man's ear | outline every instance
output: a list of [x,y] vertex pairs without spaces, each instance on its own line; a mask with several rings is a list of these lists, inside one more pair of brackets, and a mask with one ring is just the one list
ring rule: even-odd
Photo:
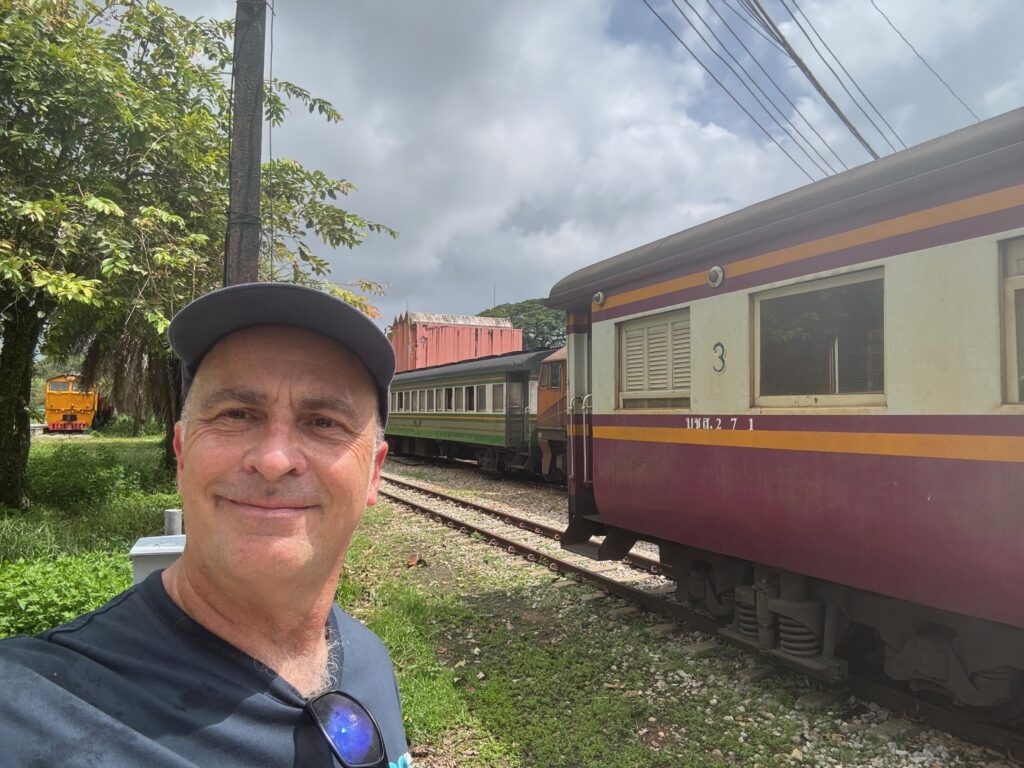
[[176,459],[177,479],[180,482],[184,464],[183,455],[183,441],[185,429],[184,422],[179,420],[175,424],[173,442],[173,447]]
[[384,461],[388,452],[388,445],[385,440],[381,440],[379,445],[376,449],[371,468],[371,474],[368,485],[366,506],[374,506],[377,501],[377,492],[380,480],[380,475]]

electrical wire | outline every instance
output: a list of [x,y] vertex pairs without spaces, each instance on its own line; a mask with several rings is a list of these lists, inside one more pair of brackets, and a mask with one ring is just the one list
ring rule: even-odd
[[903,148],[906,150],[907,146],[903,141],[898,133],[886,119],[883,114],[871,100],[859,85],[856,80],[849,72],[821,34],[817,30],[810,19],[802,9],[796,0],[792,0],[793,4],[829,53],[835,60],[844,73],[857,90],[885,125],[892,133]]
[[857,108],[894,152],[896,147],[862,106],[833,67],[823,55],[807,31],[796,16],[785,0],[779,0],[781,5],[789,14],[814,51],[826,66]]
[[[709,30],[716,41],[720,44],[724,51],[736,65],[735,67],[719,53],[682,9],[675,0],[671,0],[672,4],[714,56],[727,66],[773,122],[786,134],[820,172],[827,176],[830,171],[833,175],[836,171],[813,145],[809,142],[792,122],[729,50],[707,22],[699,13],[689,0],[682,0]],[[751,88],[744,79],[740,72],[747,77],[757,90],[791,128],[792,132],[776,118],[766,104]],[[823,163],[818,163],[797,139],[798,135],[819,157]]]
[[726,93],[736,104],[758,127],[798,168],[813,183],[814,178],[785,148],[750,112],[700,59],[695,53],[647,0],[641,0],[669,32],[690,54],[707,73]]
[[[773,77],[765,68],[757,57],[747,46],[728,21],[715,7],[712,0],[706,0],[708,6],[722,22],[746,53],[781,95],[819,140],[829,151],[835,159],[845,169],[849,168],[835,150],[819,132]],[[785,55],[785,51],[772,40],[766,37],[773,45]],[[727,0],[723,0],[724,4],[731,9]]]
[[756,25],[763,29],[766,35],[777,42],[780,46],[784,46],[784,41],[781,36],[774,27],[767,15],[759,5],[751,0],[739,0],[741,7],[743,7]]
[[723,4],[734,14],[757,34],[769,43],[778,51],[785,54],[785,50],[765,31],[744,14],[731,5],[730,0],[722,0]]
[[880,9],[874,0],[870,0],[871,4],[875,9],[932,74],[941,82],[955,99],[969,112],[976,122],[980,122],[980,118],[964,101],[942,77],[938,74],[896,26],[886,14]]
[[798,67],[810,83],[830,108],[873,159],[878,159],[880,156],[827,91],[789,42],[761,4],[760,0],[740,0],[741,4],[756,22],[767,30],[772,37],[782,45],[791,61]]

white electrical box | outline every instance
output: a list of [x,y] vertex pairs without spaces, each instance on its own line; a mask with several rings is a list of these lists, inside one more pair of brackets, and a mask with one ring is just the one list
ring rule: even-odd
[[185,543],[185,535],[165,535],[161,536],[145,537],[138,539],[130,551],[132,563],[134,584],[138,584],[153,572],[165,568],[173,563],[182,553]]

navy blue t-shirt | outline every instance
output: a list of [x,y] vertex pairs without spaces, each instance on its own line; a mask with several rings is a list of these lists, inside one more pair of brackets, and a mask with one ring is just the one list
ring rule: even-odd
[[[297,690],[266,666],[203,628],[179,609],[167,595],[159,571],[92,613],[35,637],[17,637],[0,642],[0,766],[142,766],[183,768],[187,766],[336,766],[336,761],[319,730],[303,710],[304,700]],[[410,764],[393,669],[386,648],[372,632],[335,606],[327,624],[337,642],[331,669],[337,669],[333,687],[353,696],[371,711],[382,732],[391,767],[404,768]]]

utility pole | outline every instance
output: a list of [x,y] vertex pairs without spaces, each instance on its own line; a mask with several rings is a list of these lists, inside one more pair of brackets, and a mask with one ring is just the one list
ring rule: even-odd
[[266,0],[237,0],[234,39],[233,72],[233,90],[229,166],[229,201],[225,251],[224,286],[258,281],[260,234],[260,183],[263,116],[263,89],[266,7]]

